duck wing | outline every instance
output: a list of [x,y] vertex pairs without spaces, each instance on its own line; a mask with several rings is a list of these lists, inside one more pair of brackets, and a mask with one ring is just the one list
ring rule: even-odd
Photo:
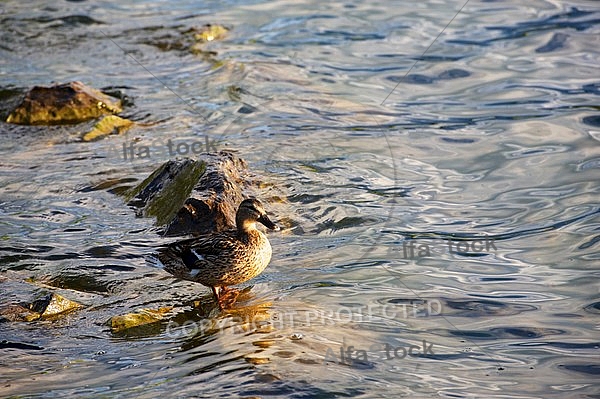
[[188,274],[194,274],[203,269],[211,268],[218,259],[226,258],[236,251],[239,244],[236,231],[234,230],[187,239],[170,244],[158,252],[158,257],[165,267],[165,270],[179,277],[183,277]]

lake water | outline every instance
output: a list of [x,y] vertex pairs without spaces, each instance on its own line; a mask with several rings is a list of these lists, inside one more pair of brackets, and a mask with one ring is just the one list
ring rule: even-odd
[[[141,123],[125,134],[83,143],[79,134],[92,125],[26,128],[0,123],[0,165],[0,306],[28,300],[49,289],[86,306],[55,321],[0,323],[0,396],[14,398],[291,397],[385,397],[588,398],[600,396],[600,270],[600,107],[600,9],[595,1],[395,1],[385,2],[251,1],[7,2],[0,4],[0,78],[2,113],[26,87],[77,80],[130,99],[123,115]],[[138,218],[115,192],[135,184],[169,158],[168,141],[183,154],[190,146],[235,150],[263,182],[259,193],[273,218],[287,228],[269,235],[274,254],[268,270],[250,283],[233,310],[218,312],[206,287],[175,279],[146,260],[158,246],[170,241],[157,235],[152,219]],[[136,334],[114,334],[107,323],[113,315],[172,306],[172,313],[155,329]],[[189,29],[209,23],[231,28],[226,37],[190,49]],[[148,146],[150,156],[127,158],[122,145]]]

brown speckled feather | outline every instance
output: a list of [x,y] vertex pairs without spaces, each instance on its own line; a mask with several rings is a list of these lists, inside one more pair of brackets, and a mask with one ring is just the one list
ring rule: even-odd
[[194,281],[210,287],[222,287],[242,283],[259,275],[267,266],[271,257],[271,246],[266,236],[255,227],[257,221],[274,230],[278,229],[268,218],[259,201],[255,199],[249,199],[242,202],[236,215],[237,230],[230,230],[206,235],[177,242],[168,246],[159,252],[159,258],[165,266],[165,270],[179,278]]

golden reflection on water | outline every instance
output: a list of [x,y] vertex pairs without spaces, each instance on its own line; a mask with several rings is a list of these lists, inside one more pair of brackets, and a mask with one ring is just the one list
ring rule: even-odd
[[[149,0],[141,4],[98,7],[90,2],[63,2],[55,8],[8,0],[0,17],[7,27],[1,78],[5,94],[27,86],[72,80],[74,75],[96,87],[112,85],[136,100],[127,110],[130,120],[153,124],[91,142],[81,142],[78,126],[26,130],[4,124],[0,170],[2,242],[0,267],[20,280],[32,278],[66,289],[86,307],[59,320],[0,324],[0,385],[6,395],[53,397],[120,397],[299,396],[310,397],[355,396],[568,397],[593,395],[598,368],[597,315],[598,202],[597,48],[589,33],[598,26],[597,12],[582,2],[537,0],[470,3],[423,57],[419,57],[457,10],[451,2],[428,2],[418,10],[405,1],[396,8],[373,2],[301,4],[297,2],[207,2],[205,13],[192,2],[179,5]],[[221,147],[236,149],[255,171],[275,185],[258,188],[265,198],[287,197],[274,207],[289,231],[272,237],[273,263],[233,305],[222,312],[203,287],[180,283],[144,263],[143,257],[163,243],[148,219],[136,218],[114,193],[146,177],[165,158],[124,159],[121,148],[127,141],[148,145],[170,139],[196,141],[202,135],[218,140]],[[410,232],[506,234],[535,229],[540,232],[499,241],[498,252],[479,257],[449,256],[441,250],[428,256],[404,256],[401,245]],[[196,25],[199,15],[232,22],[227,38],[205,43],[219,64],[188,52],[153,46],[178,40],[179,27]],[[113,334],[106,322],[117,314],[172,306],[174,312],[136,332]],[[421,345],[431,342],[436,356],[383,359],[381,348]],[[6,281],[0,300],[21,301],[25,288]],[[402,312],[404,304],[424,306],[436,302],[442,307],[418,317]],[[370,317],[344,318],[343,310],[360,306],[371,309]],[[148,70],[133,62],[98,29],[104,29]],[[366,361],[348,361],[349,348],[366,351]],[[406,80],[400,80],[418,58]]]

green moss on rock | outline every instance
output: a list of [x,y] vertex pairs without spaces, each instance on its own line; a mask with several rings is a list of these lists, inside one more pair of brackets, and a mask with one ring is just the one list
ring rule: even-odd
[[129,333],[133,335],[143,335],[154,332],[160,329],[160,323],[166,314],[168,314],[172,311],[172,307],[165,307],[154,310],[155,309],[142,309],[136,312],[123,315],[114,316],[110,320],[111,331],[115,334],[124,334]]
[[184,204],[198,180],[204,173],[206,169],[206,163],[202,161],[198,161],[187,159],[181,162],[168,161],[156,170],[147,178],[141,183],[130,191],[126,197],[130,205],[137,206],[143,209],[143,215],[147,217],[156,217],[158,226],[164,225],[170,222]]
[[105,115],[118,113],[122,111],[120,102],[95,89],[87,86],[80,82],[77,81],[48,87],[36,86],[29,91],[21,102],[8,116],[6,122],[25,125],[54,125],[79,123]]

